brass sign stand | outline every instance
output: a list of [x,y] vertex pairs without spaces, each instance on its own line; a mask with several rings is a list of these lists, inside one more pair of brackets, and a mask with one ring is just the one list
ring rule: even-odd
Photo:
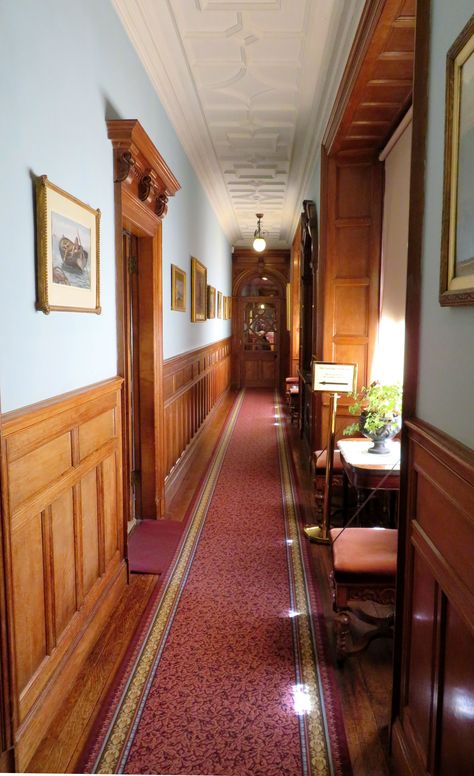
[[321,362],[313,361],[313,391],[326,392],[332,388],[329,399],[329,415],[325,477],[325,485],[322,521],[321,525],[308,526],[303,529],[306,535],[311,541],[321,544],[329,544],[330,516],[332,493],[332,473],[334,450],[337,407],[337,401],[340,396],[338,392],[345,393],[355,392],[357,382],[357,364],[339,364],[331,362]]
[[304,528],[305,535],[312,541],[322,544],[329,544],[330,511],[332,496],[332,467],[334,451],[337,402],[339,394],[335,393],[331,393],[329,399],[329,418],[328,431],[327,450],[325,474],[325,485],[322,521],[321,525],[308,526]]

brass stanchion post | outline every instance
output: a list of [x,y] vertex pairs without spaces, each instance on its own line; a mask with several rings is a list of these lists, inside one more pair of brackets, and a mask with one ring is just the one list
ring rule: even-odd
[[330,524],[330,512],[332,496],[332,467],[334,451],[337,402],[339,395],[336,393],[330,393],[327,453],[325,475],[325,486],[322,521],[321,525],[308,526],[303,529],[305,533],[311,541],[323,544],[330,544],[329,534]]

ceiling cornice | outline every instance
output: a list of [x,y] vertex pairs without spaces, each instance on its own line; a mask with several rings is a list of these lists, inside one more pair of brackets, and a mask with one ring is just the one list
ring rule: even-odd
[[[160,24],[155,26],[153,38],[150,34],[141,0],[112,0],[123,25],[139,56],[157,94],[200,181],[204,188],[224,232],[231,243],[240,238],[240,232],[216,156],[208,134],[207,125],[193,89],[186,86],[190,81],[190,72],[184,72],[182,78],[173,83],[169,80],[167,63],[173,56],[173,48],[180,45],[171,17],[161,5]],[[193,131],[188,130],[190,115],[192,113]],[[159,30],[159,39],[155,34]],[[149,10],[156,12],[156,7]]]
[[[181,8],[166,0],[112,0],[119,17],[142,63],[180,141],[207,195],[226,236],[232,244],[248,243],[251,211],[259,209],[267,214],[268,224],[273,216],[272,241],[282,247],[290,244],[298,221],[303,200],[307,194],[325,128],[362,9],[364,0],[352,0],[348,9],[344,0],[332,0],[334,5],[320,5],[313,0],[306,6],[304,25],[304,56],[301,61],[302,73],[300,106],[302,118],[295,122],[288,160],[286,187],[282,189],[281,177],[284,163],[275,161],[272,173],[275,196],[266,197],[264,207],[258,202],[258,176],[252,181],[252,175],[239,176],[236,163],[224,161],[217,136],[219,122],[209,123],[208,105],[205,114],[202,101],[203,81],[196,79],[195,62],[190,54],[189,41],[183,38],[183,19],[175,14]],[[260,143],[267,131],[269,144],[279,131],[291,133],[284,123],[273,127],[268,115],[262,114],[263,121],[257,121]],[[232,103],[233,87],[218,87],[223,95],[229,90],[229,112],[242,103]],[[194,33],[194,38],[207,38],[211,45],[215,39],[214,33]],[[230,133],[241,139],[246,133],[238,126]],[[245,199],[245,192],[253,186],[256,196]],[[292,110],[278,101],[274,104],[277,110]],[[227,0],[221,5],[228,10],[234,5]],[[295,33],[280,32],[282,39]],[[255,10],[262,7],[262,0],[257,0]],[[245,38],[245,46],[252,43],[251,37]],[[318,14],[325,7],[325,19]],[[238,14],[239,23],[242,28],[242,15]],[[291,60],[291,67],[297,66],[295,60]],[[320,31],[324,26],[326,38]],[[228,188],[230,179],[234,188]],[[283,56],[280,64],[286,65]],[[235,191],[242,191],[238,198]]]

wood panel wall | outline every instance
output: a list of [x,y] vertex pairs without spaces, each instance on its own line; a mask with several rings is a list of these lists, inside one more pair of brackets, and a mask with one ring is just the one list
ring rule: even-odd
[[301,283],[300,279],[301,269],[301,222],[299,221],[293,240],[291,248],[290,261],[290,281],[291,287],[290,302],[291,306],[290,315],[290,363],[289,376],[298,376],[299,362],[300,330],[300,287]]
[[474,760],[473,714],[474,710],[474,507],[474,452],[429,425],[418,420],[406,423],[405,432],[408,436],[407,455],[407,509],[404,545],[401,549],[405,570],[400,583],[404,598],[403,635],[400,693],[392,743],[398,773],[427,774],[471,774]]
[[[319,290],[319,322],[322,316],[322,343],[317,345],[316,353],[320,360],[358,364],[358,386],[367,385],[371,378],[371,370],[376,342],[379,312],[380,258],[383,197],[383,164],[373,158],[356,160],[338,156],[329,158],[323,153],[323,167],[321,201],[321,242]],[[329,398],[327,394],[321,394],[317,401],[315,436],[319,445],[326,440]],[[345,418],[351,418],[347,408],[351,400],[341,399],[338,404],[338,417],[337,426],[343,428]]]
[[185,455],[214,407],[229,388],[231,379],[231,337],[193,351],[185,353],[165,361],[163,366],[166,455],[165,467],[166,477],[166,497],[170,497],[175,489],[177,481],[184,471]]
[[24,770],[60,701],[64,696],[126,581],[122,493],[121,442],[121,379],[118,378],[2,417],[3,541],[6,563],[9,646],[12,668],[12,696],[17,770]]

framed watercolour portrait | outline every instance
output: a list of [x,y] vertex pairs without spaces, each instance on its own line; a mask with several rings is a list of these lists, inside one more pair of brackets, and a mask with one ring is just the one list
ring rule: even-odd
[[218,291],[217,294],[217,317],[219,318],[223,318],[223,296],[222,292]]
[[100,242],[100,210],[95,210],[53,184],[44,174],[36,182],[37,249],[38,249],[37,272],[37,309],[47,313],[54,310],[101,313],[99,276]]
[[196,322],[205,321],[207,318],[207,268],[199,261],[192,256],[191,261],[191,321]]
[[474,96],[474,15],[456,40],[447,55],[446,85],[446,107],[443,210],[441,256],[440,293],[439,302],[444,306],[474,304]]
[[207,319],[214,319],[216,312],[216,288],[209,285],[207,287]]
[[172,275],[171,288],[171,310],[186,312],[186,272],[172,263],[171,268]]

